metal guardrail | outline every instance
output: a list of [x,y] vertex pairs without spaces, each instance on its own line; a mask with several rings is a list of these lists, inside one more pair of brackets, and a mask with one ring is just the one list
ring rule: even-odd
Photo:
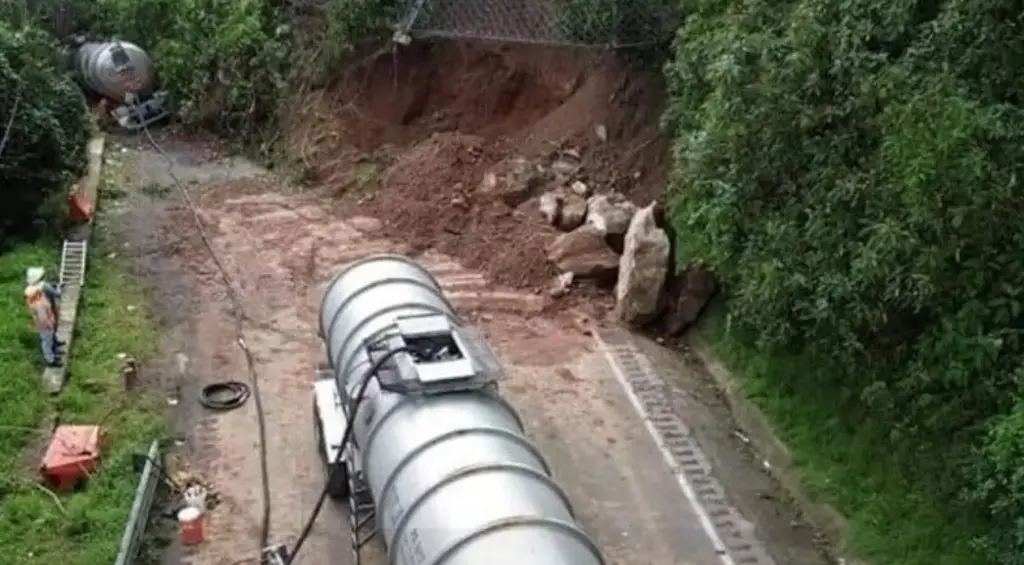
[[160,454],[158,441],[154,441],[149,450],[147,459],[142,473],[120,543],[115,565],[133,565],[138,555],[149,518],[154,501],[157,487],[160,481],[161,473],[157,467]]

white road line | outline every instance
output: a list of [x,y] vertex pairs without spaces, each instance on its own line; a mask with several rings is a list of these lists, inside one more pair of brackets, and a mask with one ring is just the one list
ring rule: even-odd
[[681,491],[698,517],[701,527],[714,547],[722,565],[736,565],[727,547],[719,535],[704,506],[700,503],[692,486],[675,460],[660,434],[654,426],[649,415],[630,385],[609,346],[595,330],[593,336],[612,369],[612,371],[634,408],[643,420],[645,427],[661,453],[663,458],[676,479]]

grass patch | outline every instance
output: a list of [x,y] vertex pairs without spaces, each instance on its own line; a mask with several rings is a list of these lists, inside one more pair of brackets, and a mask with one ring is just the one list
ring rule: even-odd
[[[716,355],[733,371],[744,395],[762,410],[771,421],[780,437],[792,451],[794,466],[809,494],[832,505],[849,520],[850,546],[854,554],[871,565],[982,565],[987,562],[969,542],[984,526],[967,516],[958,515],[952,502],[938,494],[942,489],[917,476],[895,460],[894,450],[868,422],[852,423],[843,419],[848,412],[828,376],[827,364],[807,357],[768,354],[728,331],[723,309],[711,311],[701,334]],[[941,461],[945,454],[935,453],[935,461]]]
[[[38,264],[47,266],[49,275],[55,277],[58,245],[27,245],[0,256],[0,454],[0,546],[16,565],[50,565],[55,562],[96,565],[112,564],[139,478],[132,465],[132,452],[144,452],[153,440],[163,438],[167,430],[162,405],[155,399],[124,395],[120,374],[120,353],[129,353],[143,360],[152,357],[158,346],[156,326],[147,310],[143,290],[115,260],[104,257],[101,241],[93,246],[71,355],[71,379],[60,395],[51,399],[40,387],[41,358],[38,342],[22,300],[25,267]],[[48,411],[58,411],[64,423],[96,423],[102,420],[106,435],[101,468],[82,492],[61,497],[65,515],[48,495],[30,484],[36,479],[24,454],[29,445],[43,440],[23,428],[35,428]]]

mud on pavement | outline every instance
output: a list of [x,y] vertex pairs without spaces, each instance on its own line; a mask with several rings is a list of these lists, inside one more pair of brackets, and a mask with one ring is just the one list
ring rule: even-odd
[[[711,460],[746,466],[725,476],[721,488],[745,499],[727,507],[743,508],[753,522],[731,513],[732,540],[709,534],[708,516],[690,503],[679,485],[680,469],[669,465],[620,384],[614,364],[570,311],[553,314],[545,310],[544,297],[530,291],[499,288],[451,258],[428,250],[417,257],[439,280],[458,311],[483,330],[508,371],[502,387],[574,503],[578,519],[602,549],[610,565],[645,565],[820,564],[811,533],[799,529],[799,518],[772,497],[770,484],[762,482],[754,489],[742,486],[758,475],[756,461],[744,460],[728,441],[717,441]],[[324,474],[312,439],[311,386],[314,369],[324,356],[314,326],[324,283],[347,263],[377,252],[409,252],[411,242],[386,239],[378,219],[340,210],[313,197],[288,192],[262,170],[238,159],[221,159],[196,145],[161,139],[175,165],[172,172],[188,185],[218,256],[244,299],[246,340],[255,357],[266,423],[271,503],[270,542],[293,544],[322,488]],[[233,311],[220,276],[170,180],[163,157],[135,141],[135,147],[113,150],[125,196],[104,206],[119,217],[121,248],[147,280],[165,329],[163,389],[180,397],[177,425],[186,441],[178,458],[217,489],[222,503],[209,514],[207,541],[195,549],[172,548],[166,562],[205,565],[258,563],[261,504],[261,480],[255,407],[251,401],[235,411],[209,413],[196,404],[200,387],[216,381],[249,379],[235,340]],[[347,510],[328,503],[296,563],[304,565],[351,564]],[[727,438],[730,425],[726,416],[711,413],[700,425]],[[387,562],[378,540],[362,560],[369,565]]]

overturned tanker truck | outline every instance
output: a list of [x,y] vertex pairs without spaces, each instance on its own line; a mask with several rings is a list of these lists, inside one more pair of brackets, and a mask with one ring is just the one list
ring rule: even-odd
[[68,68],[79,84],[92,94],[115,104],[110,113],[121,127],[130,130],[138,130],[168,117],[167,92],[156,89],[151,58],[145,50],[133,43],[118,40],[97,42],[87,40],[83,37],[72,38],[70,48],[65,53]]
[[328,355],[315,383],[313,408],[315,431],[321,455],[329,470],[328,492],[335,497],[346,497],[350,507],[355,563],[359,563],[359,549],[378,532],[382,535],[391,565],[604,565],[600,551],[576,523],[567,494],[555,483],[545,459],[526,437],[518,414],[498,393],[499,362],[479,333],[461,322],[436,280],[425,268],[401,255],[373,255],[348,267],[329,282],[319,312],[319,331]]

